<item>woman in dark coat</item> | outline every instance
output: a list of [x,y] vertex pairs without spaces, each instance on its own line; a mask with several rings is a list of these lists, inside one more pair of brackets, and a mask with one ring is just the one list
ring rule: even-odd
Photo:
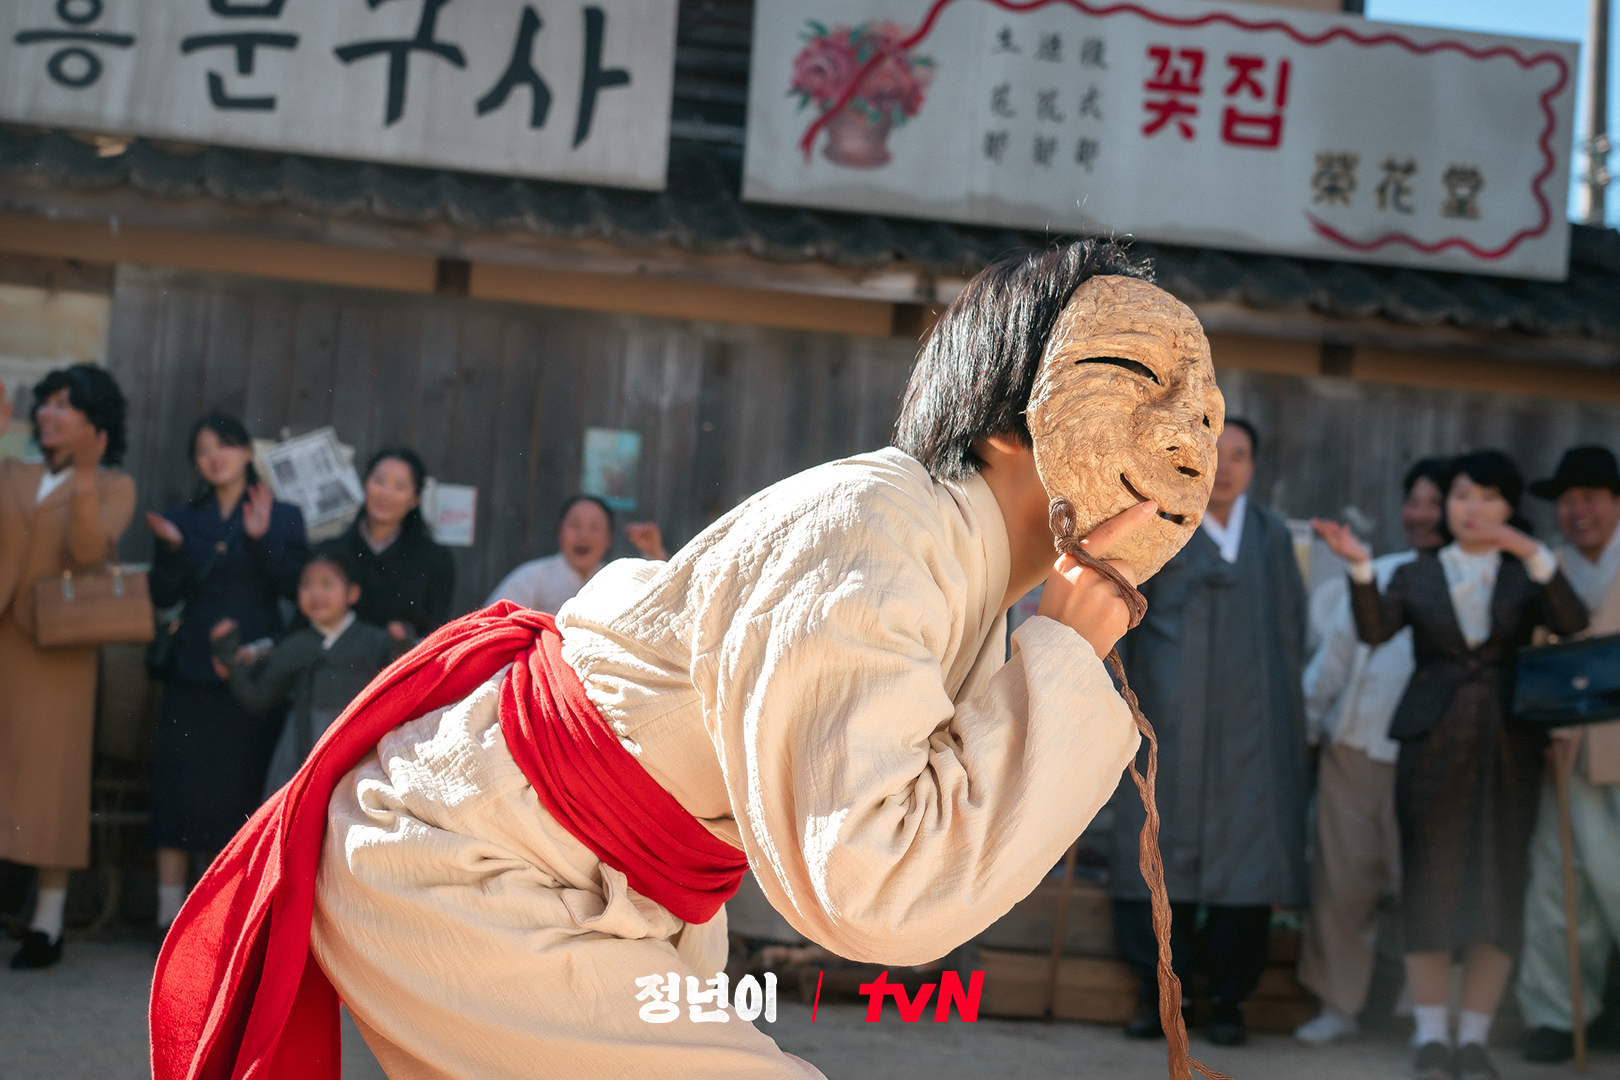
[[387,448],[374,454],[365,472],[365,506],[358,518],[338,541],[353,569],[361,594],[355,613],[360,620],[385,628],[396,641],[421,638],[448,620],[454,588],[454,564],[449,549],[433,541],[419,508],[426,469],[420,457],[408,448]]
[[[1408,978],[1416,1010],[1419,1079],[1459,1076],[1465,1080],[1496,1077],[1484,1048],[1490,1024],[1521,942],[1529,842],[1538,802],[1543,736],[1509,716],[1516,654],[1540,624],[1562,635],[1585,629],[1587,614],[1547,548],[1513,525],[1523,481],[1512,460],[1498,451],[1480,451],[1456,459],[1446,480],[1446,546],[1396,570],[1384,594],[1377,592],[1367,551],[1343,526],[1317,523],[1329,546],[1351,564],[1352,606],[1359,634],[1368,644],[1380,644],[1411,625],[1417,667],[1388,731],[1400,744],[1395,790],[1402,849],[1402,910]],[[1465,962],[1464,997],[1454,1056],[1446,1016],[1452,956],[1461,949]]]
[[146,518],[156,538],[150,584],[153,603],[160,608],[185,603],[167,669],[154,749],[148,840],[158,851],[160,927],[171,923],[185,892],[188,852],[210,854],[222,848],[260,804],[266,770],[283,722],[280,709],[257,717],[243,708],[213,668],[210,629],[222,620],[235,620],[245,641],[277,637],[285,627],[278,599],[293,597],[308,548],[301,511],[294,505],[275,501],[253,468],[251,438],[239,420],[213,413],[196,423],[188,445],[193,463],[201,478],[196,496],[187,504]]

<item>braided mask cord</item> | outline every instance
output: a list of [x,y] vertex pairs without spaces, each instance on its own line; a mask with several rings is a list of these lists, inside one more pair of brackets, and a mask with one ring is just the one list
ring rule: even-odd
[[[1190,1080],[1192,1067],[1211,1080],[1233,1080],[1190,1056],[1185,1025],[1181,1011],[1182,987],[1172,968],[1170,944],[1172,917],[1166,889],[1159,839],[1160,819],[1155,796],[1158,763],[1158,740],[1129,685],[1117,648],[1110,651],[1106,661],[1133,716],[1138,731],[1149,745],[1145,777],[1132,760],[1128,770],[1137,788],[1146,813],[1139,839],[1139,868],[1150,890],[1153,927],[1158,947],[1157,973],[1160,1017],[1168,1048],[1168,1067],[1171,1080]],[[1073,505],[1061,497],[1051,500],[1049,519],[1056,549],[1112,582],[1128,607],[1130,628],[1136,628],[1147,611],[1147,600],[1115,567],[1091,554],[1076,535],[1077,515]]]

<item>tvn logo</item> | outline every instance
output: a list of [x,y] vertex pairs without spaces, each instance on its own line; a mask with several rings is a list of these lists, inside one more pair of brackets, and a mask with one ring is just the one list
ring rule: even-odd
[[[973,971],[965,991],[957,971],[944,971],[939,983],[924,983],[912,998],[901,984],[887,982],[887,972],[880,973],[871,983],[860,984],[858,993],[868,999],[866,1022],[874,1023],[880,1021],[885,999],[893,996],[901,1021],[909,1023],[920,1021],[935,991],[939,991],[933,1012],[933,1022],[947,1022],[953,1006],[963,1022],[976,1022],[978,1014],[984,979],[984,971]],[[818,998],[821,980],[818,976]]]

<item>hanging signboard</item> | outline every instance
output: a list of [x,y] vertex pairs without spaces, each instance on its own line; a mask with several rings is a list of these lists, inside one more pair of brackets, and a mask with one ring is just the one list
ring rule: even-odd
[[1355,18],[1189,0],[757,0],[743,192],[748,200],[1052,231],[1135,235],[1155,241],[1549,279],[1565,277],[1569,234],[1565,215],[1577,45],[1381,24]]
[[286,0],[8,0],[0,5],[0,120],[646,189],[663,189],[666,169],[677,0],[327,0],[289,5]]

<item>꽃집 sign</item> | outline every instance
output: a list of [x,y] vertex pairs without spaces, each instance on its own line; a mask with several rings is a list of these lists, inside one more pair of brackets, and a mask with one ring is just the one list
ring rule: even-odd
[[1569,231],[1564,216],[1578,46],[1394,25],[1287,10],[1175,0],[757,0],[743,196],[748,200],[1068,232],[1131,234],[1157,241],[1548,279],[1565,277]]
[[665,183],[677,0],[326,0],[288,4],[286,0],[7,0],[0,4],[0,119],[26,123],[657,190]]

